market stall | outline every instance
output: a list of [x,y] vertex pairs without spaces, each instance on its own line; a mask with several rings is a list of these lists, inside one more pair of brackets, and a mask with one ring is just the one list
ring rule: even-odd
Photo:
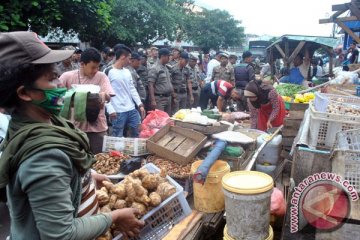
[[[286,102],[287,112],[283,126],[262,132],[255,129],[250,129],[248,114],[240,112],[220,114],[215,110],[183,109],[169,117],[158,111],[151,113],[142,128],[149,137],[145,139],[107,138],[103,146],[104,153],[98,154],[94,169],[99,172],[107,174],[112,181],[105,183],[105,187],[98,191],[102,211],[124,207],[137,207],[141,213],[138,217],[145,221],[145,226],[137,239],[287,239],[329,239],[333,236],[340,236],[344,230],[327,233],[315,229],[308,223],[302,222],[297,233],[290,233],[291,219],[291,202],[294,187],[310,175],[322,172],[336,173],[346,179],[356,188],[360,186],[358,182],[358,171],[359,145],[358,130],[352,130],[359,128],[360,98],[354,96],[327,94],[316,91],[299,95],[305,89],[286,85],[276,89]],[[356,224],[360,219],[360,204],[356,201],[351,203],[351,213],[344,227],[351,232],[359,228]],[[104,239],[121,238],[116,229],[112,229]],[[357,239],[350,233],[348,238],[340,239]]]

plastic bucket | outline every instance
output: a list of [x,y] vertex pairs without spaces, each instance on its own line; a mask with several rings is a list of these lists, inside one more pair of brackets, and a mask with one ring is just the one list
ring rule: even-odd
[[[204,185],[194,182],[193,183],[194,208],[202,212],[209,213],[213,213],[223,211],[225,208],[225,198],[222,189],[222,177],[230,172],[230,167],[228,163],[221,160],[217,160],[210,169]],[[193,175],[201,164],[202,160],[193,163],[191,167],[191,172]]]
[[270,214],[270,203],[273,186],[273,179],[268,175],[264,173],[255,171],[237,171],[225,175],[222,180],[223,190],[225,197],[225,204],[227,227],[227,233],[232,237],[236,239],[267,239],[269,234]]
[[[227,225],[225,225],[223,235],[224,235],[223,240],[236,240],[230,236],[227,231]],[[269,233],[267,238],[263,240],[273,240],[274,235],[272,227],[269,224]]]

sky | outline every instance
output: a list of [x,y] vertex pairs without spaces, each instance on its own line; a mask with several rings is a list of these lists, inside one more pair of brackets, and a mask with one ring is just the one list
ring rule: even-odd
[[241,26],[245,27],[245,33],[250,34],[280,36],[285,34],[318,36],[330,36],[333,28],[333,24],[319,24],[319,19],[328,18],[335,12],[332,12],[332,5],[350,2],[350,0],[265,0],[195,0],[195,4],[211,10],[214,9],[219,9],[228,11],[236,19],[241,21]]

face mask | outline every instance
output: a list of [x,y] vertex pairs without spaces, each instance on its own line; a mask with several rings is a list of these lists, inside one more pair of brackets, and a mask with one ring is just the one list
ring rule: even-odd
[[64,96],[67,90],[67,88],[54,88],[52,89],[35,89],[33,90],[38,90],[43,92],[45,96],[46,97],[42,100],[33,100],[32,103],[38,106],[55,115],[59,115],[63,107],[64,103]]

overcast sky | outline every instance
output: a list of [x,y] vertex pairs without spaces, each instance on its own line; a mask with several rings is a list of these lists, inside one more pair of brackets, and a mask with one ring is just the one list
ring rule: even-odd
[[286,34],[322,36],[330,36],[332,32],[332,28],[333,24],[319,24],[319,19],[330,17],[334,12],[331,11],[332,5],[350,2],[350,0],[265,0],[195,0],[195,3],[200,6],[210,9],[217,9],[215,8],[226,10],[236,19],[241,21],[244,28],[245,26],[245,33],[250,34],[280,36]]

